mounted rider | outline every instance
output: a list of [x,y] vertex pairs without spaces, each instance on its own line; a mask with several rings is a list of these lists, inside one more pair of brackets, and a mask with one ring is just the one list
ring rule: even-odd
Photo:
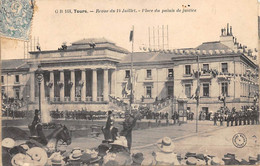
[[31,138],[36,139],[36,140],[44,145],[48,144],[47,143],[47,140],[42,130],[42,126],[40,118],[39,119],[40,111],[37,109],[35,109],[35,113],[33,121],[31,125],[29,125],[30,132],[31,134]]

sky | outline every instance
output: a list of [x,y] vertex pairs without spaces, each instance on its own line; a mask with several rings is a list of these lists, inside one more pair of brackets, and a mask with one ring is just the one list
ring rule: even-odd
[[[153,46],[153,26],[155,29],[155,40],[157,45],[158,35],[157,27],[168,26],[169,49],[180,48],[190,48],[198,46],[203,42],[214,41],[218,41],[220,36],[221,28],[225,28],[228,22],[232,27],[234,36],[239,40],[237,41],[253,49],[257,47],[258,35],[257,28],[258,4],[257,0],[158,0],[66,0],[36,0],[36,6],[31,29],[31,38],[39,38],[39,42],[42,50],[57,50],[64,41],[69,45],[74,42],[84,38],[98,38],[103,37],[116,43],[116,45],[123,47],[131,51],[131,42],[129,42],[129,33],[134,25],[134,51],[140,51],[139,47],[149,47],[149,36],[148,29],[150,26],[151,32],[151,38],[150,42]],[[24,42],[15,40],[5,39],[1,39],[1,59],[17,59],[24,58]],[[135,9],[141,12],[133,13],[96,13],[97,8],[99,10],[112,10]],[[92,13],[58,13],[54,12],[66,9],[70,9],[74,12],[74,9],[80,10],[95,11]],[[153,10],[157,9],[161,11],[167,9],[176,11],[164,13],[160,12],[142,12],[143,9]],[[187,7],[184,9],[196,10],[196,12],[176,12],[177,9],[183,10],[183,5]],[[160,37],[162,32],[160,29]],[[162,36],[160,41],[162,44]]]

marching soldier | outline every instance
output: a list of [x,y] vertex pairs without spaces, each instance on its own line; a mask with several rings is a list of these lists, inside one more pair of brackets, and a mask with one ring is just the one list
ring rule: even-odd
[[243,124],[242,123],[243,117],[242,110],[240,110],[239,113],[239,125]]
[[229,127],[230,119],[231,121],[231,114],[228,110],[227,115],[227,127]]
[[247,115],[247,113],[244,109],[243,111],[243,125],[246,125]]
[[223,126],[223,122],[224,118],[222,113],[219,114],[220,126]]
[[214,114],[214,120],[213,118],[214,122],[214,125],[217,125],[217,122],[218,116],[216,112]]
[[235,126],[239,125],[238,124],[239,117],[238,112],[235,112],[234,114]]
[[231,124],[231,126],[233,126],[234,116],[234,112],[231,112],[230,118]]
[[251,113],[249,109],[247,111],[247,125],[250,125]]

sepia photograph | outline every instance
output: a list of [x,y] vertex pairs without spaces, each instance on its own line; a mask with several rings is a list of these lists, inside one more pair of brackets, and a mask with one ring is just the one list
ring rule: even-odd
[[256,0],[163,0],[94,0],[1,0],[0,5],[1,105],[1,165],[6,166],[106,166],[199,165],[260,165],[259,85],[260,3]]

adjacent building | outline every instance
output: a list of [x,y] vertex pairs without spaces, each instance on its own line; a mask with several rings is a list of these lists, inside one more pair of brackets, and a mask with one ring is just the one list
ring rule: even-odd
[[[127,102],[129,99],[131,85],[129,79],[132,78],[133,85],[134,103],[149,106],[152,110],[159,111],[168,111],[169,113],[176,108],[176,100],[184,93],[188,101],[188,109],[194,113],[196,105],[195,97],[200,95],[200,110],[207,113],[217,111],[224,103],[218,98],[225,97],[227,106],[239,108],[244,105],[252,105],[259,92],[258,75],[258,66],[253,51],[238,43],[232,33],[232,28],[227,26],[227,29],[221,29],[220,41],[206,42],[195,48],[191,48],[168,50],[151,50],[144,52],[135,52],[132,54],[125,49],[104,38],[92,39],[83,39],[75,42],[68,46],[63,45],[61,49],[55,50],[30,52],[30,58],[25,60],[6,60],[2,61],[2,96],[27,99],[29,102],[29,109],[38,108],[39,89],[41,89],[41,94],[43,109],[56,110],[79,110],[84,109],[96,111],[101,110],[107,110],[111,104],[111,98]],[[40,88],[37,80],[37,76],[36,72],[39,66],[43,71],[43,80]],[[198,72],[199,70],[200,93],[195,93],[198,86],[197,82]],[[133,59],[133,68],[131,74],[131,59]]]

